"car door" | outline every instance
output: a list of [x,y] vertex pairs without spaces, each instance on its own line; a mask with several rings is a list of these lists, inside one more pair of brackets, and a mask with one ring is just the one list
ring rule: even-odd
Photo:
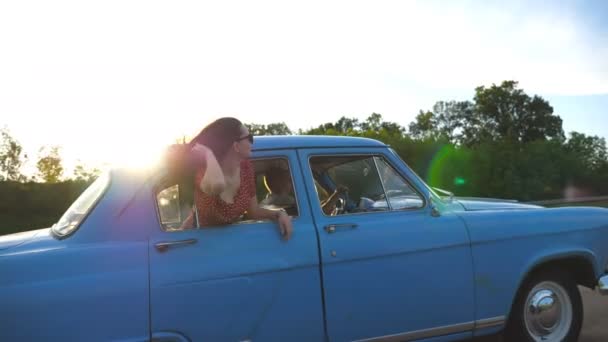
[[[433,215],[424,191],[400,160],[384,149],[362,148],[358,149],[316,149],[300,150],[299,155],[305,174],[306,187],[311,195],[311,207],[319,237],[323,284],[328,335],[331,341],[347,341],[385,337],[401,340],[419,339],[459,333],[461,338],[471,336],[474,317],[473,274],[469,240],[465,226],[459,218],[451,214]],[[328,216],[321,207],[322,201],[317,195],[320,185],[330,196],[332,181],[334,186],[341,185],[349,188],[347,202],[339,205],[346,207],[346,212]]]
[[[259,341],[275,340],[308,341],[324,339],[324,331],[317,240],[308,202],[304,200],[297,200],[298,216],[293,218],[294,233],[288,242],[281,239],[275,222],[247,222],[225,226],[188,229],[171,228],[169,221],[174,217],[179,217],[182,210],[178,209],[171,214],[171,209],[180,205],[170,202],[181,194],[175,187],[191,185],[176,184],[172,186],[165,184],[165,188],[159,190],[157,196],[162,203],[160,224],[152,229],[149,243],[150,263],[151,323],[154,340],[160,340],[181,337],[194,341]],[[292,175],[301,175],[295,151],[265,151],[254,153],[254,160],[280,158],[288,162]],[[301,176],[292,176],[296,196],[305,192]]]

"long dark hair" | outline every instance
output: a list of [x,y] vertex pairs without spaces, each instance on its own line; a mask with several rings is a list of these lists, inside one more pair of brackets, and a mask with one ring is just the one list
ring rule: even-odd
[[241,121],[232,117],[224,117],[214,121],[202,129],[202,131],[189,143],[190,147],[197,143],[205,145],[212,150],[218,161],[221,161],[222,159],[230,149],[233,143],[239,139],[242,134],[241,129],[243,125]]

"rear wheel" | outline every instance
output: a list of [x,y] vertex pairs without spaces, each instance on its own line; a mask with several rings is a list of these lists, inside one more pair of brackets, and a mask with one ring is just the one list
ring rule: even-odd
[[505,334],[506,341],[553,342],[563,342],[577,341],[582,326],[583,314],[581,297],[575,282],[567,275],[555,270],[551,270],[538,273],[530,278],[520,290],[513,306]]

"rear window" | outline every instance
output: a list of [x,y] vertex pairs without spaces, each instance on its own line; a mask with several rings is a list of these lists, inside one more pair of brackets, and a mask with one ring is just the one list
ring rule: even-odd
[[109,184],[110,180],[110,174],[107,172],[99,176],[76,200],[63,215],[57,223],[53,225],[52,230],[55,235],[59,237],[65,237],[73,233],[85,219],[88,214],[102,196]]

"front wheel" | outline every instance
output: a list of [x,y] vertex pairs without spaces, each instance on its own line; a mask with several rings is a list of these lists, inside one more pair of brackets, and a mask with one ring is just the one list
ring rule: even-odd
[[513,307],[505,333],[505,341],[554,342],[576,342],[582,326],[583,315],[582,300],[576,284],[571,277],[555,270],[538,273],[529,279],[519,292]]

